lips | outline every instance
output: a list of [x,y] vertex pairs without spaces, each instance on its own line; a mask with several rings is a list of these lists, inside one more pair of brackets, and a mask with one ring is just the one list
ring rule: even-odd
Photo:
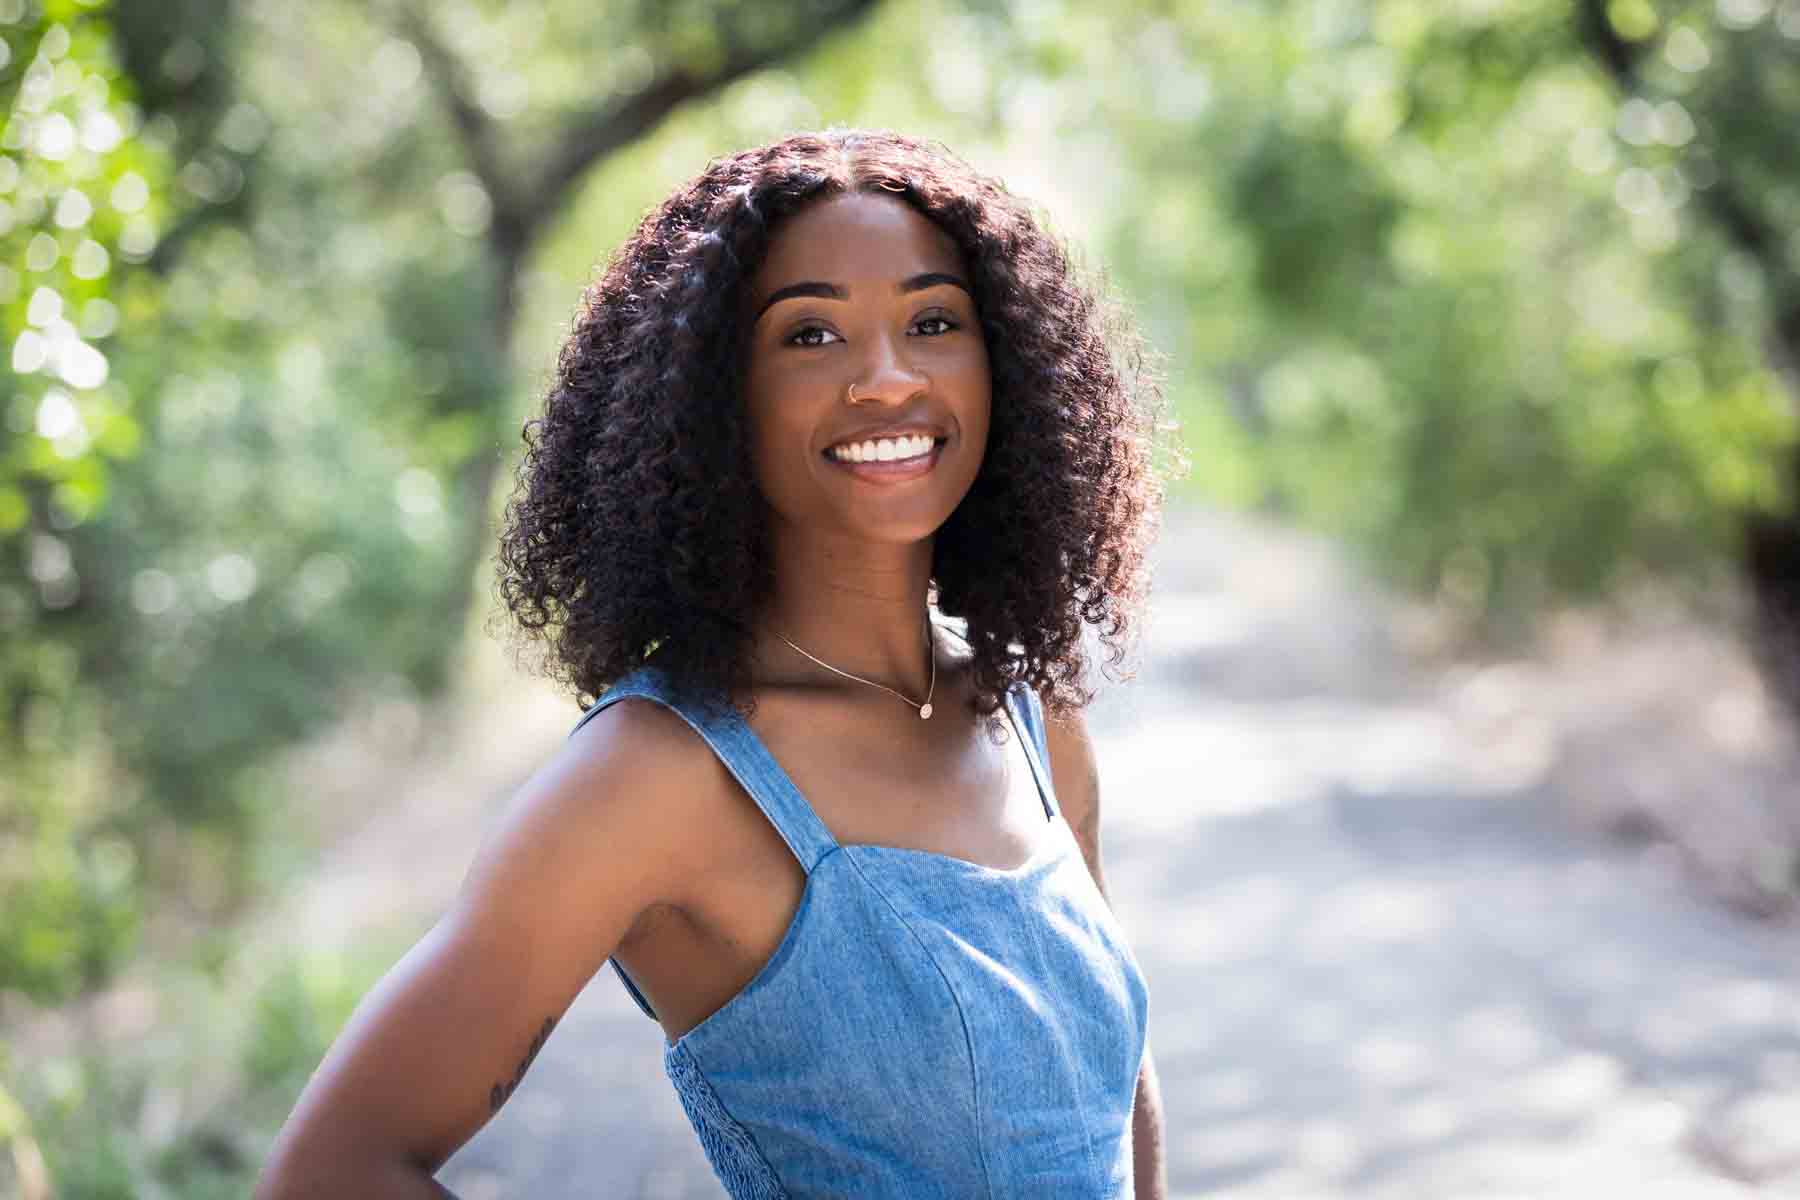
[[860,480],[876,483],[892,483],[916,478],[930,473],[943,455],[946,444],[934,441],[927,452],[921,455],[898,460],[853,462],[833,458],[828,452],[823,456],[826,462]]

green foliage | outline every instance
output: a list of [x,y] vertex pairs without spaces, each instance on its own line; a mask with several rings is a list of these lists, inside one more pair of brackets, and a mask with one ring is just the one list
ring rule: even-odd
[[[1500,640],[1525,637],[1537,612],[1558,598],[1594,598],[1642,575],[1703,582],[1735,561],[1743,512],[1787,505],[1782,471],[1796,435],[1789,397],[1763,352],[1783,276],[1737,250],[1700,198],[1724,154],[1746,163],[1758,202],[1788,212],[1797,106],[1778,81],[1800,77],[1792,14],[1727,31],[1712,4],[1658,22],[1651,75],[1687,108],[1656,108],[1653,137],[1580,39],[1566,0],[1524,0],[1439,11],[1397,0],[1230,5],[1146,1],[1099,11],[1055,0],[1027,4],[927,4],[888,9],[834,52],[739,85],[715,106],[693,109],[599,173],[540,262],[526,305],[529,358],[543,358],[596,250],[616,243],[643,208],[705,158],[809,123],[888,124],[939,137],[1034,199],[1099,262],[1169,362],[1169,382],[1194,468],[1182,495],[1274,510],[1352,540],[1389,579],[1462,611],[1472,632]],[[1694,37],[1715,44],[1707,70],[1675,69]]]
[[6,350],[7,428],[14,434],[36,431],[39,438],[9,438],[0,460],[0,535],[16,535],[28,521],[33,483],[75,521],[95,512],[105,500],[109,463],[134,454],[142,433],[129,414],[128,396],[109,383],[109,360],[101,348],[120,324],[116,265],[145,257],[166,211],[161,195],[169,164],[153,140],[136,137],[139,116],[112,56],[106,21],[95,7],[68,4],[50,10],[68,10],[66,22],[41,9],[34,19],[2,28],[8,64],[0,79],[9,114],[0,138],[0,195],[7,207],[0,223],[0,318],[12,333]]
[[[1440,597],[1493,636],[1520,636],[1550,600],[1596,596],[1640,574],[1701,579],[1733,563],[1743,511],[1783,507],[1793,399],[1764,352],[1800,340],[1800,279],[1788,232],[1800,225],[1800,8],[1792,2],[1502,0],[1434,7],[1410,1],[936,0],[885,6],[798,59],[774,51],[850,5],[687,2],[386,4],[0,0],[0,307],[8,334],[0,370],[0,988],[53,1004],[109,977],[150,912],[171,924],[220,921],[264,883],[255,847],[281,815],[275,755],[330,722],[353,693],[418,697],[444,685],[492,544],[493,488],[584,282],[645,210],[709,158],[807,126],[891,126],[939,138],[1037,203],[1160,348],[1194,468],[1182,495],[1274,510],[1353,539],[1397,583]],[[152,1152],[85,1119],[52,1088],[36,1092],[62,1195],[119,1195],[154,1171],[180,1195],[230,1194],[230,1143],[204,1131]],[[298,964],[255,999],[252,1046],[232,1068],[268,1094],[296,1086],[355,993]],[[746,58],[768,62],[639,125],[628,100]],[[566,194],[551,169],[583,129],[597,158]],[[1581,13],[1598,13],[1633,82],[1622,84]],[[118,1114],[143,1100],[121,1082]]]
[[[155,977],[158,1010],[152,1036],[123,1038],[100,1027],[67,1053],[56,1053],[11,1086],[0,1069],[0,1141],[27,1130],[62,1200],[135,1200],[152,1195],[188,1200],[232,1200],[249,1194],[268,1144],[357,1001],[396,960],[417,931],[375,924],[355,951],[288,948],[235,950],[221,971],[167,963]],[[16,1194],[9,1158],[0,1153],[0,1196]]]
[[[494,398],[506,396],[511,374],[494,327],[494,278],[476,243],[378,181],[325,173],[317,162],[260,154],[283,135],[327,145],[336,131],[275,119],[286,96],[215,95],[226,111],[184,108],[146,120],[118,66],[102,4],[74,14],[35,4],[2,32],[12,50],[1,182],[10,180],[0,266],[10,343],[0,402],[9,430],[0,450],[0,798],[0,988],[52,1003],[105,980],[130,945],[148,907],[207,920],[229,912],[258,888],[251,848],[279,800],[267,760],[340,712],[348,689],[408,697],[440,689],[463,630],[467,585],[458,514],[486,512],[486,480],[463,481],[466,464],[500,452]],[[233,205],[253,170],[265,197],[251,223]],[[398,140],[410,159],[435,146],[439,174],[455,159],[448,142]],[[178,39],[151,59],[159,71],[192,49]]]
[[50,1000],[103,978],[129,944],[137,920],[136,853],[108,827],[119,809],[95,696],[82,680],[82,637],[66,635],[85,621],[67,530],[103,510],[121,467],[139,453],[144,434],[114,365],[121,316],[144,297],[120,278],[130,262],[146,257],[167,211],[163,196],[169,163],[153,139],[136,137],[140,118],[112,53],[102,4],[52,3],[34,6],[0,29],[5,46],[0,84],[7,119],[0,133],[0,323],[9,333],[0,372],[0,415],[8,432],[0,447],[0,729],[0,754],[9,764],[0,781],[0,937],[0,985]]
[[[1223,6],[1162,0],[1095,9],[1054,0],[1027,4],[926,4],[890,9],[831,54],[739,86],[718,105],[689,112],[597,176],[538,271],[546,287],[526,300],[541,356],[593,250],[615,243],[642,208],[704,158],[808,123],[888,124],[938,136],[1034,199],[1098,261],[1163,352],[1194,468],[1183,493],[1218,503],[1264,507],[1351,539],[1397,585],[1438,596],[1484,636],[1519,639],[1554,598],[1595,598],[1639,575],[1704,581],[1735,561],[1743,512],[1787,505],[1782,472],[1795,437],[1791,401],[1763,352],[1781,291],[1796,272],[1744,257],[1703,200],[1727,154],[1751,178],[1753,200],[1793,227],[1792,130],[1800,121],[1797,19],[1786,7],[1733,30],[1711,3],[1665,8],[1647,50],[1650,77],[1666,94],[1647,120],[1593,59],[1566,0],[1523,0],[1439,10],[1395,0]],[[1712,47],[1707,68],[1691,68],[1696,40]]]
[[[1795,433],[1789,398],[1762,353],[1773,318],[1766,294],[1789,288],[1796,273],[1776,256],[1752,262],[1724,234],[1708,199],[1728,157],[1748,181],[1751,204],[1777,216],[1789,212],[1800,97],[1778,81],[1800,78],[1796,16],[1786,9],[1730,31],[1713,5],[1682,5],[1678,24],[1652,10],[1651,74],[1674,100],[1626,99],[1577,37],[1571,4],[1521,0],[1438,12],[1400,2],[1279,4],[1265,7],[1142,4],[1057,67],[1069,77],[1113,80],[1101,103],[1057,130],[1062,141],[1117,130],[1125,180],[1098,240],[1177,357],[1174,393],[1190,429],[1195,488],[1216,501],[1257,503],[1353,539],[1397,583],[1437,594],[1492,637],[1519,637],[1553,597],[1597,597],[1635,574],[1703,580],[1734,559],[1743,512],[1788,504],[1780,479]],[[1613,7],[1640,38],[1644,13]]]
[[[528,401],[510,352],[520,260],[561,191],[522,184],[637,134],[626,99],[657,80],[682,77],[697,96],[713,59],[778,58],[782,46],[824,27],[822,5],[805,22],[752,5],[715,5],[711,32],[656,5],[379,9],[341,1],[303,10],[197,0],[127,11],[23,1],[1,8],[16,99],[5,132],[12,223],[5,230],[8,320],[27,333],[0,400],[11,434],[0,449],[0,748],[21,766],[1,780],[0,898],[25,918],[0,927],[0,988],[52,1003],[105,980],[149,910],[172,926],[225,919],[262,885],[255,846],[281,812],[272,756],[331,721],[352,693],[418,698],[445,686],[492,543],[492,489]],[[491,125],[478,139],[448,117],[468,103]],[[608,104],[625,114],[616,132],[582,143]],[[85,144],[109,120],[127,137]]]
[[371,981],[366,968],[353,972],[336,956],[322,955],[284,962],[261,986],[255,1001],[254,1014],[243,1057],[244,1074],[251,1086],[296,1094],[309,1077]]

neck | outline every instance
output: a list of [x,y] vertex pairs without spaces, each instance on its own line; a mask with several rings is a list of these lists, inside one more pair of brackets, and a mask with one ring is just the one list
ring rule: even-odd
[[872,543],[845,538],[801,535],[790,527],[778,527],[771,540],[774,563],[774,587],[756,622],[755,653],[768,682],[826,683],[854,688],[865,686],[833,675],[796,652],[782,637],[834,668],[893,688],[915,701],[923,700],[931,683],[932,663],[925,632],[932,545],[930,541],[902,544]]

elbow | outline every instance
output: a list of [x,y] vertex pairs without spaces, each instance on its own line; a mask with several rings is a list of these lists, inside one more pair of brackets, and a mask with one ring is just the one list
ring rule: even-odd
[[372,1184],[383,1173],[374,1169],[360,1169],[352,1159],[320,1153],[310,1154],[278,1146],[265,1163],[252,1195],[252,1200],[323,1200],[328,1197],[371,1196],[380,1194]]
[[451,1194],[435,1182],[434,1173],[420,1164],[396,1157],[376,1160],[328,1153],[303,1154],[278,1147],[267,1161],[252,1195],[252,1200],[340,1200],[344,1197],[389,1197],[395,1200],[438,1200]]
[[350,1180],[346,1179],[341,1164],[334,1171],[321,1163],[278,1146],[265,1163],[252,1195],[252,1200],[308,1200],[333,1194],[346,1195],[359,1194]]
[[251,1200],[300,1200],[310,1194],[321,1194],[315,1190],[310,1192],[291,1172],[271,1164],[265,1166],[258,1179]]

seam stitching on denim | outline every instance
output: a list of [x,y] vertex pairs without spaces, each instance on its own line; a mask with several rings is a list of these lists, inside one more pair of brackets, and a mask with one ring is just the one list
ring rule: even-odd
[[884,889],[868,876],[853,854],[846,858],[873,892],[878,896],[917,944],[944,984],[956,1009],[963,1032],[970,1068],[971,1096],[974,1111],[976,1152],[989,1199],[993,1198],[993,1180],[987,1161],[981,1122],[979,1066],[967,1017],[961,998],[948,976],[917,931]]

